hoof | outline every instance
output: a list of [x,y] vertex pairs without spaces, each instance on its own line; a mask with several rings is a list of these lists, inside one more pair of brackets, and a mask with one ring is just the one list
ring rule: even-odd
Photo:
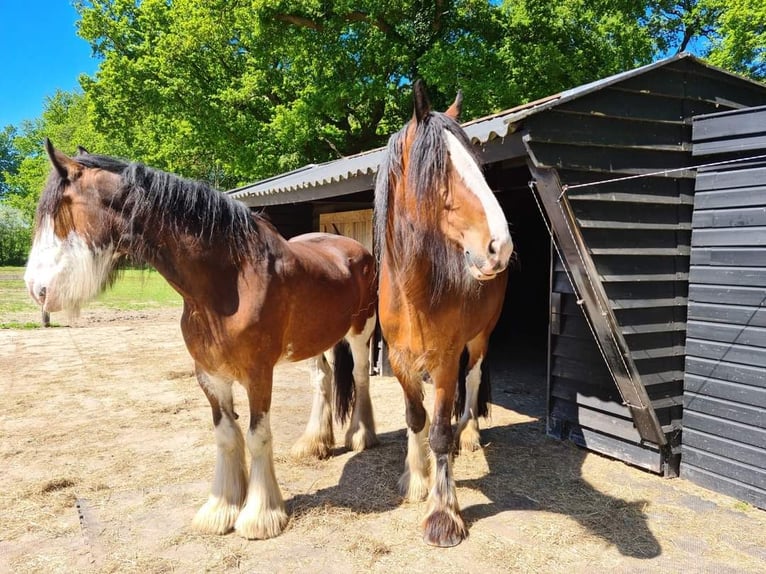
[[409,469],[403,473],[398,482],[399,492],[404,499],[409,502],[419,502],[425,500],[428,495],[430,488],[428,475],[412,474]]
[[462,517],[458,514],[443,510],[433,512],[424,520],[424,532],[423,539],[427,544],[438,547],[452,547],[457,545],[467,537],[467,531]]
[[278,536],[284,529],[289,518],[283,508],[268,509],[262,510],[258,513],[250,512],[245,508],[240,514],[235,525],[235,529],[238,535],[250,540],[259,540],[272,538]]
[[371,448],[379,444],[379,440],[373,430],[370,430],[362,425],[356,429],[349,429],[345,438],[345,446],[349,449],[355,452],[361,452],[369,448]]
[[307,458],[320,459],[326,459],[330,457],[332,450],[332,441],[329,443],[320,439],[308,438],[303,436],[295,443],[291,449],[291,457],[298,460]]
[[206,534],[226,534],[234,529],[235,524],[240,511],[240,506],[235,504],[229,504],[224,502],[218,498],[211,497],[198,511],[195,516],[192,523],[192,527],[195,531]]
[[481,449],[480,434],[477,421],[471,418],[463,428],[458,430],[457,434],[458,438],[457,445],[458,451],[474,452]]

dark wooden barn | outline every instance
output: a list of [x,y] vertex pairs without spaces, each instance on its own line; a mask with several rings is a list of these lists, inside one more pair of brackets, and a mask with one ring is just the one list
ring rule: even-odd
[[[708,65],[684,54],[569,90],[465,125],[466,131],[480,149],[488,179],[508,217],[520,261],[511,274],[504,311],[491,345],[507,370],[531,363],[546,376],[548,434],[665,475],[677,475],[681,451],[684,367],[695,172],[692,151],[692,120],[693,116],[766,104],[766,87]],[[279,229],[288,235],[319,228],[352,234],[370,224],[374,179],[383,148],[321,165],[314,165],[230,192],[251,207],[265,209]],[[340,216],[352,211],[351,224]]]
[[696,180],[692,232],[684,406],[684,427],[681,466],[681,475],[702,485],[766,508],[766,106],[697,117],[693,124],[693,155],[699,163],[714,164],[700,169]]

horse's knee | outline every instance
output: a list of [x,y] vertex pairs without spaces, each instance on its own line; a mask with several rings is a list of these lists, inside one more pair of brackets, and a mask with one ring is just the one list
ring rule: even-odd
[[427,416],[422,401],[416,401],[406,400],[406,422],[408,427],[412,432],[417,433],[421,432],[425,425]]
[[451,425],[449,419],[435,418],[429,432],[429,444],[433,452],[438,455],[450,453],[453,445],[453,434]]

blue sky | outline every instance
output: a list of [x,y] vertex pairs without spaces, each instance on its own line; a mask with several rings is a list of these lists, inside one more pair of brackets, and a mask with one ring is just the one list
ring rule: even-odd
[[78,78],[81,73],[92,75],[98,67],[98,61],[91,57],[91,50],[88,43],[76,35],[77,14],[69,0],[0,0],[0,86],[0,129],[10,124],[18,127],[23,120],[32,120],[40,117],[47,97],[52,96],[57,89],[71,91],[79,87]]

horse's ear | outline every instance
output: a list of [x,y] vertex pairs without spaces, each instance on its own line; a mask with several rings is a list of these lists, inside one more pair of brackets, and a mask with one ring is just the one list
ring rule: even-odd
[[77,148],[77,152],[75,157],[82,155],[87,155],[90,153],[87,149],[83,147],[78,145]]
[[79,174],[80,166],[64,153],[56,149],[48,138],[46,138],[45,143],[46,151],[53,166],[63,179],[72,180]]
[[424,82],[419,78],[415,83],[413,88],[414,100],[414,118],[418,124],[428,115],[431,109]]
[[456,121],[459,121],[460,116],[462,109],[462,103],[463,97],[462,90],[458,90],[456,97],[454,101],[450,107],[446,110],[445,115],[450,117]]

